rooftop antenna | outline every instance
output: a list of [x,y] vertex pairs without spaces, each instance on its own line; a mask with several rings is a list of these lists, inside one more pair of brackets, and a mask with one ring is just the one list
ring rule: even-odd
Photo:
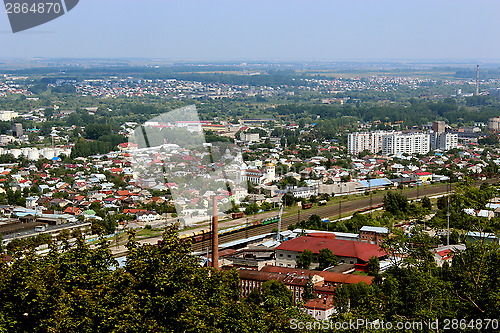
[[479,94],[479,64],[477,65],[476,76],[476,96],[480,95]]

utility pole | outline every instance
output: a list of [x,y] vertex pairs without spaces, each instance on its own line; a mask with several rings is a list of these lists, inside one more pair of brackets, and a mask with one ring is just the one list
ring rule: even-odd
[[248,215],[246,218],[246,223],[245,234],[245,238],[248,239],[248,231],[249,227],[248,222]]
[[342,190],[343,192],[342,185],[342,177],[340,180],[340,190],[339,207],[339,211],[338,215],[339,213],[338,219],[341,219],[341,214],[342,198]]
[[419,198],[419,184],[420,184],[418,180],[417,181],[417,201]]
[[372,215],[372,198],[371,183],[371,179],[368,179],[369,188],[370,196],[370,215]]
[[451,182],[451,176],[448,182],[447,191],[448,196],[447,194],[447,244],[449,247],[450,243],[450,201],[449,196],[450,198]]

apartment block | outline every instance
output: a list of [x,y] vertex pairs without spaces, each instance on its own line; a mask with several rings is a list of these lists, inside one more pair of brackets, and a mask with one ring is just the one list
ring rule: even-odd
[[430,150],[430,134],[422,133],[412,133],[408,134],[395,134],[385,135],[383,138],[382,147],[382,151],[383,155],[390,155],[401,154],[405,153],[410,155],[413,154],[427,154]]
[[373,132],[362,132],[350,133],[348,136],[348,153],[354,155],[366,150],[372,153],[377,153],[382,150],[383,136],[394,134],[402,132],[390,131],[375,131]]

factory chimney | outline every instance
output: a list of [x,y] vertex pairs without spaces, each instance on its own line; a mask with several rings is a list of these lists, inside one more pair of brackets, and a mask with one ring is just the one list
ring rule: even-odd
[[479,94],[479,64],[477,65],[476,78],[476,96],[480,95]]
[[218,262],[219,258],[218,253],[218,213],[217,200],[217,196],[213,196],[213,204],[212,225],[212,266],[216,269],[218,269]]

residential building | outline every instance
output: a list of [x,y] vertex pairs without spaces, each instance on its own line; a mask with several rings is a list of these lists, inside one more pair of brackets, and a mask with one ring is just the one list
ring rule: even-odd
[[445,151],[458,147],[458,134],[456,133],[442,132],[433,132],[435,133],[431,133],[430,137],[431,143],[431,149],[439,149]]
[[409,134],[392,134],[383,136],[382,145],[382,153],[387,156],[390,155],[401,154],[405,153],[410,155],[415,154],[427,154],[430,149],[430,135],[423,133],[411,133]]
[[354,155],[366,150],[372,153],[377,153],[382,150],[383,138],[384,136],[402,132],[398,132],[392,131],[393,132],[381,131],[375,131],[373,132],[362,132],[350,133],[348,136],[348,153]]
[[493,131],[499,131],[500,129],[500,117],[495,117],[493,118],[489,118],[488,121],[488,126],[487,124],[488,130]]
[[443,121],[434,121],[432,124],[432,130],[437,133],[441,133],[445,132],[445,122]]
[[384,227],[363,226],[360,230],[360,238],[361,242],[366,243],[380,245],[380,242],[386,237],[388,233],[388,229]]
[[242,141],[246,143],[258,142],[259,140],[259,134],[257,133],[250,133],[242,132],[240,135],[241,142]]
[[16,137],[21,137],[23,134],[23,128],[21,123],[14,123],[12,127],[13,136]]
[[284,283],[287,288],[292,292],[294,301],[295,302],[301,301],[307,284],[310,278],[313,284],[319,284],[325,279],[317,275],[310,277],[304,274],[297,275],[291,274],[285,274],[270,272],[243,269],[238,270],[241,282],[241,296],[246,297],[249,293],[255,289],[261,290],[262,284],[268,281],[275,280]]
[[0,121],[11,121],[19,116],[18,112],[12,111],[3,110],[1,111],[0,112]]
[[304,312],[312,317],[316,320],[325,320],[329,319],[332,315],[336,313],[333,297],[322,297],[324,298],[319,298],[308,300],[303,306]]

